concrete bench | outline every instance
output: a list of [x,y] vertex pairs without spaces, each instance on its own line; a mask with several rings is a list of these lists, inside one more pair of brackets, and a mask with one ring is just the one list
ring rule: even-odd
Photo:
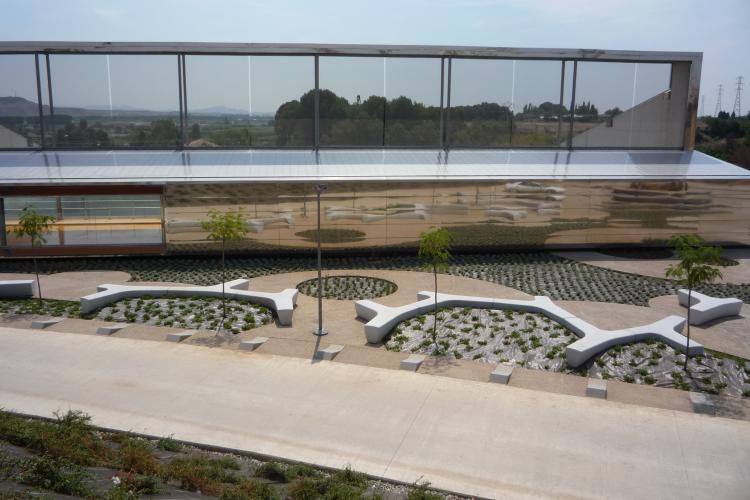
[[408,358],[400,361],[400,369],[410,371],[417,371],[423,362],[426,358],[426,355],[411,354]]
[[267,337],[256,337],[249,340],[245,340],[240,342],[239,349],[244,350],[254,351],[255,350],[269,340]]
[[322,360],[333,360],[339,352],[340,353],[344,348],[344,345],[337,345],[333,344],[324,349],[316,351],[316,358]]
[[57,324],[65,318],[52,318],[54,319],[38,320],[33,320],[31,326],[32,329],[44,329],[48,327]]
[[[735,298],[720,298],[712,297],[692,290],[690,298],[690,325],[700,325],[709,321],[723,317],[739,315],[743,304],[742,300]],[[688,290],[684,289],[680,289],[677,294],[679,303],[684,307],[688,307]]]
[[103,326],[97,328],[96,334],[101,335],[105,335],[109,336],[125,328],[130,325],[127,323],[119,323],[115,324]]
[[34,296],[35,284],[35,280],[0,280],[0,297],[7,298],[26,298]]
[[586,395],[590,397],[594,397],[599,398],[606,399],[607,393],[607,381],[603,379],[599,379],[589,378],[588,381],[586,391]]
[[513,371],[513,365],[499,363],[490,375],[490,382],[505,384],[508,384]]
[[187,330],[185,331],[169,333],[166,336],[166,340],[172,342],[176,342],[178,343],[194,335],[197,332],[194,330]]
[[[670,316],[659,321],[646,325],[611,331],[601,329],[577,317],[568,311],[556,305],[547,296],[537,296],[530,300],[496,299],[486,297],[466,296],[438,293],[437,307],[470,307],[484,309],[509,309],[543,314],[574,332],[580,339],[566,347],[566,362],[573,367],[579,366],[596,354],[616,345],[645,340],[651,338],[662,341],[677,349],[686,350],[686,338],[680,333],[686,321],[678,316]],[[362,300],[355,302],[355,310],[358,317],[368,321],[364,326],[367,343],[379,343],[389,334],[396,325],[407,319],[433,311],[435,306],[434,292],[422,291],[417,294],[418,301],[403,306],[391,307],[369,300]],[[690,343],[689,356],[702,354],[704,350],[702,345],[694,341]]]
[[[207,297],[221,298],[222,288],[221,284],[209,286],[174,286],[128,285],[103,284],[98,286],[96,293],[81,297],[80,302],[82,313],[89,313],[114,302],[127,298],[134,298],[146,296],[161,297],[167,296],[176,297],[209,296]],[[249,279],[237,279],[224,284],[227,299],[246,300],[260,304],[271,309],[276,313],[280,325],[288,326],[292,324],[292,317],[298,294],[297,288],[287,289],[274,293],[248,291]]]

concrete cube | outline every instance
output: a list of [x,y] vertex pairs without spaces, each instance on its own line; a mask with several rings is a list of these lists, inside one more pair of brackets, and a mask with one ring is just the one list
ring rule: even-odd
[[333,360],[339,352],[340,352],[344,349],[344,345],[334,345],[336,344],[328,346],[326,349],[319,350],[316,354],[316,357],[321,360]]
[[195,334],[195,330],[187,330],[180,332],[168,333],[166,336],[166,340],[172,342],[180,342],[190,337]]
[[401,360],[400,365],[400,369],[410,371],[417,371],[426,357],[425,355],[412,354],[407,359]]
[[108,336],[113,334],[128,326],[128,323],[119,323],[111,325],[103,326],[97,328],[96,334],[100,335],[106,335]]
[[594,397],[599,398],[606,399],[607,393],[607,381],[603,379],[599,379],[589,378],[588,381],[586,391],[586,395],[590,397]]
[[63,320],[61,318],[55,318],[57,319],[37,320],[33,320],[31,326],[32,329],[44,329],[48,327],[56,324]]
[[267,337],[256,337],[249,340],[242,341],[239,346],[239,349],[244,350],[254,351],[255,350],[269,340]]
[[497,365],[494,371],[490,375],[490,381],[495,383],[508,384],[510,378],[513,370],[513,366],[501,363]]
[[0,280],[0,297],[9,298],[24,298],[33,296],[35,285],[35,280]]

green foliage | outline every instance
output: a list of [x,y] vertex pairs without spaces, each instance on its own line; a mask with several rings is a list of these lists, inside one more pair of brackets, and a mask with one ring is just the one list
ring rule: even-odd
[[255,475],[275,482],[285,483],[289,481],[287,471],[285,466],[279,463],[271,461],[263,464],[255,471]]
[[41,457],[35,457],[25,461],[20,466],[21,470],[17,478],[21,483],[50,490],[62,494],[84,497],[91,496],[91,492],[85,483],[91,477],[83,467],[61,458],[54,458],[46,455]]
[[200,455],[177,458],[171,461],[166,468],[165,478],[179,480],[182,488],[191,491],[200,490],[203,494],[217,496],[221,495],[224,487],[223,483],[237,484],[241,481],[235,474],[227,469],[234,469],[234,467],[227,467],[230,463],[217,459],[213,459]]
[[49,232],[49,226],[55,222],[56,218],[53,216],[38,213],[35,208],[28,206],[23,208],[17,224],[13,231],[16,236],[20,238],[27,236],[31,239],[32,247],[39,247],[46,243],[44,234]]
[[696,234],[683,234],[673,236],[669,243],[676,251],[680,261],[667,267],[666,276],[676,280],[681,284],[691,290],[698,286],[710,283],[721,277],[721,272],[713,266],[721,264],[721,247],[705,247],[703,238]]
[[248,232],[244,214],[241,208],[234,210],[230,209],[225,212],[221,212],[215,209],[208,210],[208,220],[201,223],[202,229],[208,233],[207,240],[226,242],[235,241],[241,241]]
[[220,499],[223,500],[275,500],[281,497],[269,484],[254,480],[242,480],[239,484],[226,487],[222,493]]
[[425,264],[425,266],[434,272],[444,272],[448,270],[448,265],[451,255],[450,249],[453,237],[450,231],[442,227],[438,227],[423,233],[420,236],[420,244],[418,252],[418,256]]
[[120,443],[120,447],[118,451],[118,464],[121,470],[126,472],[150,475],[154,475],[160,473],[160,466],[153,454],[149,442],[142,439],[136,439],[128,438]]
[[0,411],[0,438],[12,444],[26,448],[49,456],[53,458],[69,461],[75,464],[90,466],[96,465],[109,457],[110,451],[89,425],[90,417],[78,411],[70,411],[65,414],[57,416],[56,422],[49,422],[27,419]]

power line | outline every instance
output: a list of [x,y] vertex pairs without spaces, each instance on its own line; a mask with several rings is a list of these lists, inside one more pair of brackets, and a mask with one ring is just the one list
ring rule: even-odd
[[736,94],[732,113],[738,118],[742,116],[741,101],[741,96],[742,88],[744,84],[742,76],[738,76],[736,83],[737,85],[736,90]]
[[717,91],[717,98],[714,115],[717,116],[722,110],[722,99],[723,85],[719,84]]

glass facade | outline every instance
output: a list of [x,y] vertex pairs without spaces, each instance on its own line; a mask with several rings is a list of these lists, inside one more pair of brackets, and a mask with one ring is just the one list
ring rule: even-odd
[[30,247],[29,238],[18,238],[13,231],[24,208],[33,208],[39,213],[55,217],[55,222],[51,225],[49,234],[45,235],[47,246],[127,245],[158,245],[162,243],[162,218],[161,197],[157,195],[124,195],[7,196],[3,198],[5,221],[9,247]]
[[368,55],[337,54],[335,49],[304,55],[289,48],[289,53],[182,53],[138,54],[62,52],[0,55],[0,148],[280,148],[404,147],[423,148],[684,148],[689,106],[692,62],[682,59],[671,62],[637,61],[637,53],[624,56],[627,60],[615,61],[584,54],[524,58],[522,48],[505,57],[459,55],[419,55],[425,51],[398,57],[373,49]]

